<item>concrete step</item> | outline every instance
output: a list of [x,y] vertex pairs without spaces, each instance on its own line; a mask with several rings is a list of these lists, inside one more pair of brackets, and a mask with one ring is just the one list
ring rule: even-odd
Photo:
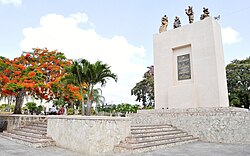
[[32,139],[25,137],[21,137],[17,135],[9,133],[2,133],[1,132],[0,137],[2,137],[6,139],[11,140],[18,143],[26,145],[33,147],[39,148],[40,147],[55,146],[55,141],[54,141],[50,138],[49,137],[44,139],[36,139],[32,138]]
[[26,127],[15,128],[18,129],[28,132],[30,132],[33,133],[31,132],[36,133],[47,133],[47,129],[38,127],[34,127],[24,126]]
[[47,129],[47,125],[35,124],[30,123],[26,125],[23,127],[28,127],[38,129],[42,129],[43,130]]
[[47,123],[45,122],[31,122],[26,125],[27,126],[31,126],[36,127],[47,128]]
[[136,140],[136,141],[148,139],[158,139],[168,137],[175,137],[187,135],[187,133],[182,131],[170,131],[172,132],[167,132],[158,134],[148,135],[150,134],[146,135],[139,135],[127,137],[125,140]]
[[128,143],[133,143],[131,144],[136,143],[151,142],[153,142],[159,140],[166,140],[178,138],[188,136],[188,134],[184,132],[179,132],[181,133],[177,133],[170,135],[155,136],[145,137],[131,137],[133,136],[125,138],[125,142]]
[[159,136],[166,135],[177,134],[183,132],[183,131],[175,129],[173,129],[171,130],[156,131],[149,132],[137,133],[130,132],[132,133],[130,134],[134,137],[144,137]]
[[138,153],[150,151],[166,147],[178,145],[192,142],[200,140],[198,138],[192,137],[187,137],[185,138],[180,138],[182,139],[168,141],[162,142],[155,142],[149,143],[145,145],[146,144],[120,144],[116,146],[115,145],[114,152],[117,153],[125,153],[123,152],[130,153]]
[[44,135],[45,134],[46,136],[47,132],[48,131],[40,131],[26,128],[20,128],[18,129],[13,129],[16,131],[21,131],[27,133],[40,134]]
[[37,138],[41,138],[41,139],[46,137],[46,133],[32,133],[24,131],[18,129],[14,129],[16,130],[12,130],[12,131],[8,133],[12,133],[18,135],[30,137]]
[[38,141],[40,139],[44,139],[44,136],[43,138],[39,137],[35,137],[31,135],[21,135],[17,133],[9,132],[4,131],[3,134],[7,136],[13,137],[24,138],[30,140]]
[[149,147],[153,145],[163,144],[167,143],[166,144],[170,142],[170,143],[174,142],[178,142],[179,141],[193,138],[193,136],[189,135],[184,135],[186,136],[176,137],[166,137],[165,139],[161,138],[162,139],[146,140],[141,140],[137,142],[127,142],[121,143],[121,146],[123,146],[131,148],[144,148]]
[[36,122],[31,122],[26,124],[25,126],[16,128],[11,131],[4,131],[4,132],[0,134],[1,137],[14,141],[21,144],[27,145],[33,147],[42,147],[51,146],[55,145],[55,141],[52,140],[52,138],[46,136],[47,134],[47,121],[38,121]]
[[171,130],[177,130],[177,128],[169,126],[165,127],[157,128],[141,128],[131,129],[131,134],[143,134],[154,133],[165,132]]
[[121,141],[119,145],[115,146],[114,151],[115,152],[125,152],[134,153],[148,151],[168,146],[170,146],[196,141],[199,139],[192,136],[193,135],[189,135],[185,132],[169,124],[164,124],[158,125],[160,124],[149,125],[141,124],[139,125],[132,125],[131,128],[131,135],[130,137],[126,137],[124,141]]
[[170,127],[174,127],[170,124],[132,124],[131,127],[131,129],[136,128],[150,128],[148,129],[153,128]]

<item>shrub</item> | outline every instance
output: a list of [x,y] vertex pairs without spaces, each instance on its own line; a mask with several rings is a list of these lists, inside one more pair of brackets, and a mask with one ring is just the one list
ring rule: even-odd
[[[92,115],[96,115],[97,114],[93,107],[91,107],[91,113]],[[80,106],[78,110],[78,115],[81,115],[82,113],[82,108]],[[85,109],[86,111],[86,106]],[[85,111],[85,113],[86,113],[86,112]]]
[[5,112],[8,106],[8,104],[1,104],[0,106],[0,110],[4,112],[4,110]]
[[28,102],[27,104],[26,102],[24,109],[27,108],[32,115],[34,114],[32,113],[36,113],[37,115],[40,114],[43,109],[43,106],[39,105],[38,107],[37,104],[34,102]]
[[135,105],[124,103],[116,105],[115,104],[113,105],[103,105],[97,109],[99,109],[99,113],[100,112],[104,111],[102,112],[115,113],[136,113],[139,108],[139,105]]
[[74,108],[69,108],[67,111],[67,115],[74,115],[75,111],[74,113]]
[[24,105],[31,111],[33,111],[37,109],[37,104],[34,102],[29,102]]
[[36,113],[37,115],[41,113],[43,110],[43,106],[39,105],[36,109]]

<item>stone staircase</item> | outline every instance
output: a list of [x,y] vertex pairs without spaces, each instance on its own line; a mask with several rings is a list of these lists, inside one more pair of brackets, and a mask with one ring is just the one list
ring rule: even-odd
[[124,153],[122,152],[131,153],[136,153],[149,151],[170,146],[174,146],[174,145],[187,143],[196,141],[200,140],[198,138],[191,135],[189,135],[185,132],[173,126],[168,124],[163,124],[165,125],[132,125],[131,128],[131,136],[128,137],[118,145],[114,147],[114,152],[117,153]]
[[52,139],[52,138],[46,136],[47,134],[47,122],[44,122],[38,121],[36,122],[30,122],[25,125],[26,126],[19,127],[10,131],[3,131],[3,133],[0,133],[0,137],[2,137],[16,142],[22,144],[27,145],[33,147],[39,147],[54,146],[55,144],[55,143]]

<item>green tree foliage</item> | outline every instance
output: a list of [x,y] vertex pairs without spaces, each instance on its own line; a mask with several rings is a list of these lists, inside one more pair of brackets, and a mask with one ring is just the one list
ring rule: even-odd
[[114,113],[136,113],[139,108],[139,105],[134,105],[126,103],[120,103],[122,104],[114,105],[116,104],[110,105],[102,105],[99,109],[98,107],[98,111],[102,112],[103,110],[103,112]]
[[150,106],[154,107],[154,67],[153,65],[149,67],[148,66],[148,71],[145,73],[144,74],[143,78],[140,82],[136,83],[135,87],[131,90],[131,94],[137,97],[136,100],[137,101],[142,102],[142,104],[144,108]]
[[139,106],[137,105],[133,105],[125,103],[121,103],[123,104],[118,104],[116,107],[116,112],[127,113],[136,113],[139,108]]
[[247,58],[242,60],[234,60],[229,64],[226,66],[226,70],[228,89],[230,106],[241,107],[243,107],[249,109],[250,101],[250,57]]

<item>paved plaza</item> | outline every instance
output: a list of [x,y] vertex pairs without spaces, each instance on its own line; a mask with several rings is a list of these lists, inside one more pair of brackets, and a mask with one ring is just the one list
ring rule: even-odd
[[169,147],[164,149],[150,152],[141,154],[137,156],[250,156],[250,145],[228,144],[213,143],[197,142],[193,142],[195,143],[191,143],[177,146],[173,147]]
[[[250,145],[244,145],[226,144],[212,143],[198,142],[194,142],[196,143],[192,143],[170,147],[163,149],[155,151],[145,153],[135,154],[115,154],[115,156],[120,156],[118,155],[125,156],[133,155],[142,156],[250,156]],[[50,156],[83,156],[83,155],[76,152],[72,152],[72,151],[57,147],[35,148],[30,147],[23,145],[1,138],[0,139],[0,155],[3,156],[45,156],[43,155]]]

